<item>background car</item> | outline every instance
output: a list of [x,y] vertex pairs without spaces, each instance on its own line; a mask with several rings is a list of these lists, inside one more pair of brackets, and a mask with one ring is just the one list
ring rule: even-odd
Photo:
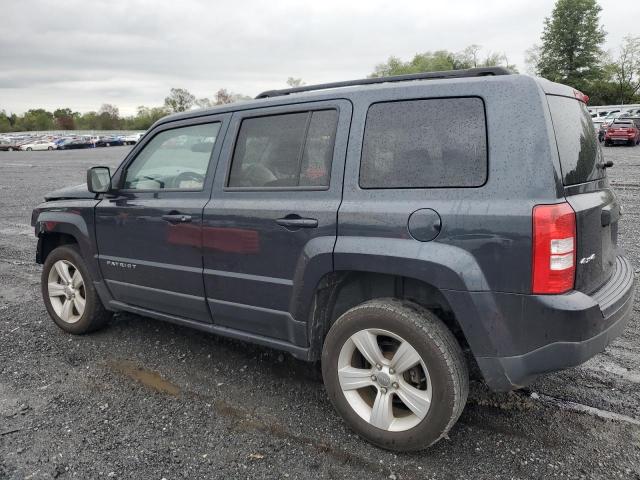
[[64,150],[71,149],[76,149],[91,148],[93,145],[87,140],[82,138],[68,139],[64,139],[64,141],[58,144],[58,149]]
[[125,145],[131,145],[135,144],[141,139],[144,134],[145,133],[137,133],[135,134],[123,136],[122,139]]
[[57,149],[57,145],[55,143],[48,140],[39,140],[30,143],[22,144],[19,148],[24,151],[51,150]]
[[633,146],[640,143],[640,130],[636,124],[631,120],[616,120],[607,130],[605,136],[605,146],[610,146],[614,144],[625,144]]
[[11,140],[8,139],[0,141],[0,151],[15,151],[19,149],[19,143],[14,140]]
[[96,141],[95,144],[96,147],[123,146],[124,144],[123,140],[117,137],[102,137]]

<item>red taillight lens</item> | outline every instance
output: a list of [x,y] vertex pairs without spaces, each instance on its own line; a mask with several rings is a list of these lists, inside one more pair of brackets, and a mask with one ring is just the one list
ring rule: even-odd
[[548,205],[536,205],[533,210],[533,247],[532,270],[532,290],[534,294],[560,294],[572,289],[574,285],[576,258],[576,222],[575,213],[568,203]]

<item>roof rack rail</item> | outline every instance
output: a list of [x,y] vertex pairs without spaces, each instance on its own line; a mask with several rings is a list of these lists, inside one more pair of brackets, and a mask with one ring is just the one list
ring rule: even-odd
[[312,85],[285,89],[264,91],[254,98],[259,99],[281,96],[303,92],[329,89],[352,86],[378,84],[382,83],[434,79],[456,78],[485,76],[508,75],[514,73],[503,67],[481,67],[476,68],[431,72],[382,77],[377,77]]

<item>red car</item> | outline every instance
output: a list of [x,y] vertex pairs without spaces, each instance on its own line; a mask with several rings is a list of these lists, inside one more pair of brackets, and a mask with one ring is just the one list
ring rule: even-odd
[[640,130],[636,124],[632,121],[623,121],[619,120],[609,126],[605,134],[605,146],[609,146],[613,144],[621,143],[633,146],[640,144]]

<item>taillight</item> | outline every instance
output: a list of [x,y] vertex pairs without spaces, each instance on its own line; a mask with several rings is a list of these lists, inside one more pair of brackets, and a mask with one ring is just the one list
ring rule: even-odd
[[549,205],[536,205],[533,210],[533,247],[532,270],[532,290],[534,294],[560,294],[573,289],[575,277],[576,251],[576,222],[575,213],[568,203]]

